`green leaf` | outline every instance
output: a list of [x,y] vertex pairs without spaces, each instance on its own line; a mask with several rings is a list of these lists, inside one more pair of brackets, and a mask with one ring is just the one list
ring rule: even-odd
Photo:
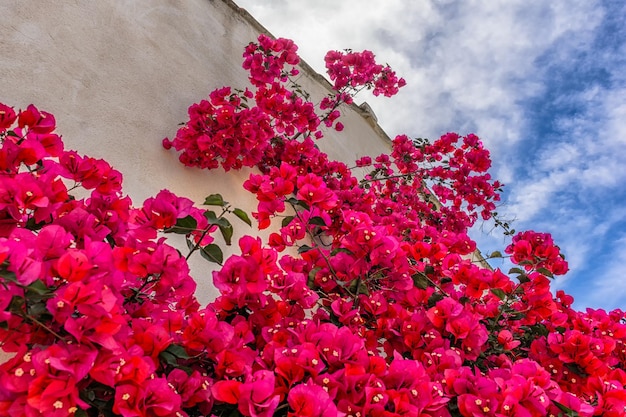
[[282,227],[285,227],[289,225],[294,218],[294,216],[286,216],[288,217],[284,217],[281,223]]
[[565,413],[565,416],[570,417],[579,417],[579,414],[573,410],[562,404],[554,400],[552,400],[553,404],[557,406],[557,408],[558,408]]
[[437,302],[442,300],[443,298],[444,300],[444,295],[438,292],[434,292],[430,297],[428,301],[428,308],[431,308],[435,306]]
[[113,234],[109,234],[104,238],[111,247],[112,248],[114,248],[116,245],[115,241],[112,235]]
[[538,272],[545,276],[550,278],[554,278],[554,276],[552,273],[552,272],[545,268],[538,268],[537,271]]
[[423,289],[423,290],[428,288],[429,284],[429,280],[428,279],[424,274],[420,273],[415,273],[417,274],[412,275],[412,277],[414,284],[417,288]]
[[26,300],[22,297],[17,296],[13,296],[9,305],[4,311],[17,312],[23,311],[22,310],[26,302]]
[[509,274],[518,274],[517,278],[521,284],[522,283],[529,282],[530,280],[523,269],[516,267],[514,267],[509,270]]
[[226,245],[231,245],[231,242],[234,230],[233,231],[233,227],[227,219],[222,218],[218,224],[220,230],[225,241]]
[[332,256],[342,252],[350,255],[354,255],[354,253],[350,250],[346,248],[337,248],[333,250],[332,250],[330,254]]
[[17,280],[16,276],[14,272],[3,269],[0,269],[0,278],[4,279],[2,280],[7,280],[11,282],[17,282]]
[[356,295],[362,294],[369,295],[369,290],[366,284],[363,280],[359,279],[356,279],[351,282],[348,290]]
[[208,220],[209,224],[213,225],[217,224],[218,220],[218,218],[215,212],[211,210],[208,210],[203,213],[204,217]]
[[[533,326],[532,327],[532,333],[536,335],[538,335],[544,337],[549,336],[550,332],[547,327],[543,324],[537,324]],[[568,366],[568,363],[564,365]]]
[[33,316],[36,316],[48,313],[45,303],[45,301],[53,296],[54,294],[53,290],[49,288],[40,280],[36,280],[28,286],[26,288],[25,295],[29,302],[29,310]]
[[307,245],[303,245],[298,248],[298,252],[299,254],[312,250],[313,248]]
[[223,261],[223,253],[221,249],[218,245],[214,244],[210,244],[201,248],[201,256],[211,262],[217,263],[221,265]]
[[187,359],[190,357],[189,356],[184,348],[180,345],[174,344],[170,344],[165,351],[171,354],[177,358],[183,359]]
[[46,222],[43,222],[37,223],[33,217],[32,217],[28,219],[26,223],[25,228],[32,231],[36,231],[41,229],[42,227],[46,225]]
[[311,208],[303,201],[299,200],[294,197],[292,197],[286,200],[286,202],[287,202],[293,206],[299,206],[305,209],[305,210],[309,210]]
[[41,280],[37,280],[27,286],[27,291],[33,293],[40,295],[44,295],[50,292],[50,290]]
[[508,317],[508,320],[520,320],[526,317],[528,315],[524,312],[512,312],[514,313],[510,313]]
[[30,302],[28,306],[28,315],[32,317],[36,317],[40,318],[45,315],[50,316],[49,312],[45,303],[40,298],[39,300],[29,297]]
[[458,302],[464,305],[471,301],[470,297],[467,297],[463,296],[465,297],[460,297],[458,301],[460,301]]
[[170,353],[166,350],[167,351],[163,351],[159,354],[159,358],[164,362],[169,365],[175,366],[177,364],[177,360],[176,356]]
[[501,300],[505,300],[507,296],[505,292],[502,289],[498,288],[492,288],[489,290]]
[[252,226],[252,223],[247,213],[241,209],[237,208],[236,207],[233,211],[234,214],[240,219],[246,223],[250,226]]
[[491,253],[488,258],[502,258],[503,256],[501,252],[499,251],[495,251]]
[[8,136],[17,137],[21,137],[18,134],[11,130],[10,130],[6,132],[6,135]]
[[165,229],[164,232],[169,233],[184,234],[188,234],[193,231],[197,229],[197,221],[191,215],[185,216],[187,217],[177,219],[176,224],[172,227]]
[[317,268],[313,268],[308,274],[307,286],[311,289],[314,289],[315,286],[314,281],[318,271],[321,270],[321,267],[315,267]]
[[226,218],[222,217],[219,217],[215,222],[218,226],[225,227],[232,227],[231,223]]
[[316,216],[309,219],[309,224],[321,226],[327,226],[327,225],[323,218],[319,216]]
[[223,200],[223,197],[219,194],[212,194],[208,196],[207,196],[203,204],[206,205],[219,206],[223,207],[228,203]]

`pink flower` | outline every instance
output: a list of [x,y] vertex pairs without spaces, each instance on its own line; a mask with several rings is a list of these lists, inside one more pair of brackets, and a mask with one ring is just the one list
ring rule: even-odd
[[0,133],[1,133],[12,125],[16,119],[16,114],[12,108],[4,104],[0,103]]
[[311,173],[304,176],[299,177],[297,181],[297,198],[305,202],[310,206],[316,206],[323,210],[330,210],[336,206],[338,200],[336,195],[329,190],[321,177]]
[[80,399],[76,380],[67,375],[56,376],[39,371],[38,376],[29,386],[26,411],[33,415],[45,415],[55,417],[67,416],[73,414],[79,407],[85,409],[89,406],[87,403]]
[[254,373],[251,377],[246,379],[246,382],[239,387],[239,391],[238,408],[240,412],[246,416],[257,417],[268,417],[272,416],[279,402],[279,395],[274,395],[275,385],[275,377],[272,372],[262,370]]
[[211,386],[211,391],[215,399],[218,401],[230,404],[237,404],[239,400],[240,396],[240,389],[242,385],[242,382],[234,380],[220,380],[222,381],[217,381]]
[[26,110],[20,112],[18,116],[18,124],[20,128],[28,127],[30,131],[37,133],[50,133],[55,129],[56,125],[55,119],[53,115],[47,112],[38,110],[35,106],[31,104],[27,108]]
[[560,254],[559,248],[554,243],[551,236],[546,233],[537,233],[533,231],[519,232],[512,240],[512,244],[505,249],[505,253],[512,254],[513,263],[523,264],[527,271],[536,268],[541,268],[546,269],[548,274],[561,275],[566,273],[568,269],[567,263]]
[[288,416],[297,417],[333,417],[337,416],[337,408],[330,398],[327,392],[321,387],[312,383],[308,383],[297,385],[289,391],[287,401],[292,411],[288,412]]
[[498,333],[497,340],[502,346],[505,350],[510,350],[514,349],[522,343],[518,340],[515,340],[512,333],[508,330],[502,330]]
[[60,277],[65,279],[70,282],[79,281],[86,277],[93,266],[83,251],[75,250],[69,250],[57,260],[56,269]]

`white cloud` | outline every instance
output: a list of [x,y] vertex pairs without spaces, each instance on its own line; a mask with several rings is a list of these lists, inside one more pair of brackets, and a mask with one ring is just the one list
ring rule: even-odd
[[582,157],[581,150],[575,143],[559,142],[554,145],[550,150],[542,154],[537,162],[538,169],[544,171],[550,171],[560,169],[564,166],[572,165],[573,163],[577,163]]
[[626,310],[624,303],[626,302],[626,274],[623,267],[626,263],[626,235],[618,239],[615,243],[616,250],[611,257],[610,261],[605,267],[598,270],[593,275],[588,277],[587,291],[581,291],[581,296],[575,301],[581,305],[588,305],[597,308],[603,305],[605,309],[619,308]]

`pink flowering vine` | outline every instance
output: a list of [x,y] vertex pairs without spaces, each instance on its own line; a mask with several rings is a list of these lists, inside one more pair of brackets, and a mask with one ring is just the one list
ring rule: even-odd
[[[372,88],[374,94],[392,95],[405,83],[386,66],[377,65],[371,52],[330,52],[325,59],[336,92],[315,106],[291,80],[299,59],[292,41],[261,36],[244,50],[244,68],[249,71],[252,89],[219,88],[189,109],[189,120],[164,147],[178,150],[183,164],[210,169],[256,168],[243,185],[259,201],[251,217],[216,194],[209,195],[200,206],[165,189],[136,207],[122,192],[122,175],[107,163],[64,148],[52,115],[32,106],[20,111],[0,103],[0,347],[14,356],[0,366],[0,416],[314,416],[623,416],[626,410],[626,317],[622,310],[573,310],[571,295],[550,292],[550,279],[567,271],[567,263],[548,234],[519,232],[505,251],[518,266],[507,273],[470,260],[477,246],[466,233],[478,218],[493,218],[501,184],[489,177],[490,156],[477,136],[448,133],[433,142],[399,136],[392,141],[390,154],[361,158],[354,164],[367,174],[358,177],[345,163],[332,160],[313,143],[322,137],[321,124],[341,130],[340,110],[360,88]],[[204,308],[197,302],[186,259],[198,255],[221,266],[211,277],[221,296]],[[248,235],[238,240],[239,252],[225,259],[219,242],[231,243],[235,219],[271,232],[267,241]],[[185,236],[189,250],[183,255],[166,242],[169,233]]]

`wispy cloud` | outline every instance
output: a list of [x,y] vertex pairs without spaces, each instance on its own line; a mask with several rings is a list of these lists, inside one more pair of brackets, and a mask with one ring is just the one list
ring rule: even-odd
[[608,262],[593,273],[588,275],[583,286],[584,290],[580,292],[578,303],[583,306],[589,306],[608,309],[619,308],[626,311],[626,306],[623,301],[626,300],[626,274],[624,271],[624,266],[626,262],[626,235],[623,235],[615,240],[615,249],[606,260]]

